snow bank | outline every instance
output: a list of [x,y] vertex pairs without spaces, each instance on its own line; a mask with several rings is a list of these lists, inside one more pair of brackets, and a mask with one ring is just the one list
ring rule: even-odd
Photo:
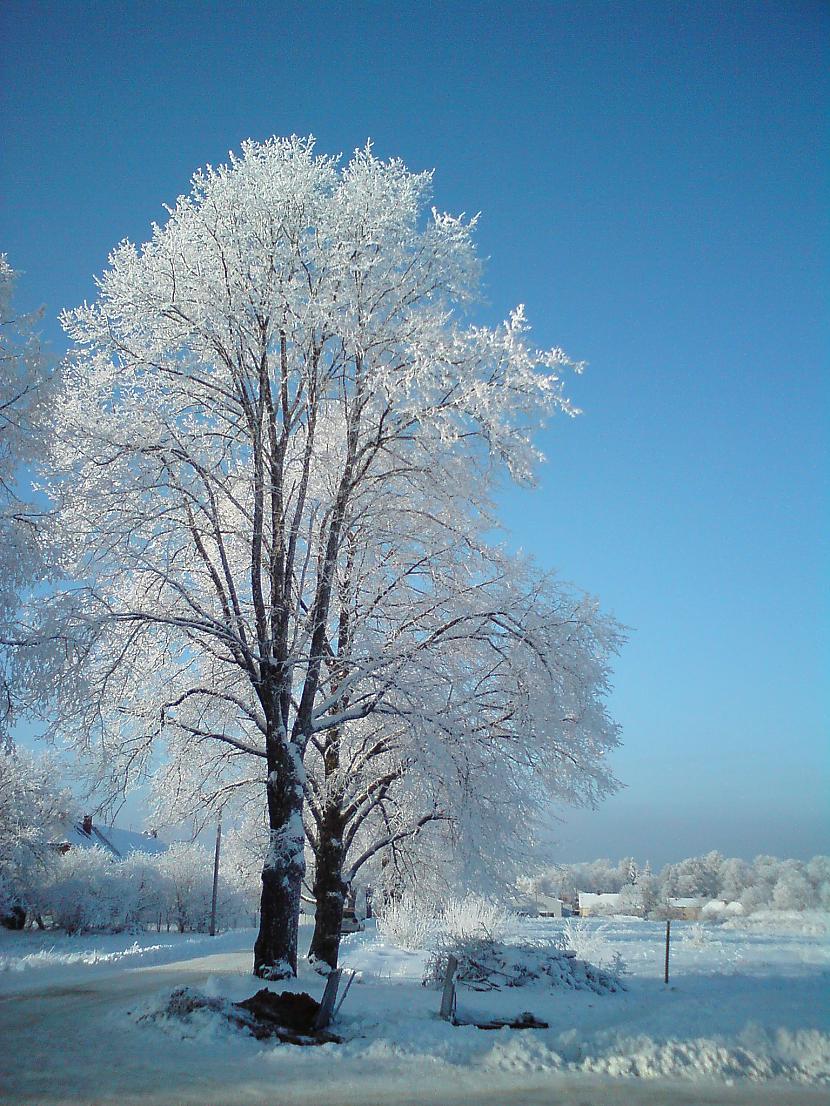
[[717,1037],[659,1040],[644,1036],[629,1038],[620,1036],[609,1050],[586,1056],[574,1066],[581,1071],[607,1074],[614,1077],[702,1079],[715,1078],[721,1080],[746,1079],[756,1082],[777,1079],[809,1084],[830,1084],[830,1036],[815,1030],[804,1030],[791,1033],[782,1029],[773,1034],[751,1025],[742,1036],[747,1042],[733,1042]]
[[23,931],[13,932],[0,929],[0,991],[35,986],[46,977],[49,983],[88,976],[92,971],[115,970],[121,967],[159,965],[210,953],[217,953],[253,945],[253,930],[230,931],[212,938],[206,934],[183,935],[174,933],[161,935],[157,933],[70,935],[48,931]]
[[132,957],[141,957],[173,948],[172,944],[157,944],[143,947],[136,941],[125,949],[109,952],[105,952],[95,948],[88,948],[74,952],[52,948],[44,949],[18,957],[0,955],[0,972],[12,971],[19,972],[34,968],[42,968],[80,964],[94,965],[105,963],[114,963]]

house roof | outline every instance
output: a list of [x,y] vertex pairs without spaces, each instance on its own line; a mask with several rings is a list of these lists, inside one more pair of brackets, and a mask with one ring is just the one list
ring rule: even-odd
[[117,859],[123,859],[133,853],[159,854],[165,852],[167,847],[164,843],[148,834],[141,833],[112,826],[100,826],[93,824],[89,835],[84,831],[82,822],[75,822],[68,827],[57,844],[66,844],[72,847],[90,848],[99,847],[110,853]]
[[580,891],[578,893],[580,905],[600,904],[613,905],[617,904],[620,900],[620,893],[592,893]]

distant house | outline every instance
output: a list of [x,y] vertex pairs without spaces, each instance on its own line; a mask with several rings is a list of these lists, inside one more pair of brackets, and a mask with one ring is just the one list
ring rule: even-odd
[[669,897],[666,902],[667,909],[672,918],[684,920],[696,920],[700,918],[702,910],[706,900],[694,897]]
[[578,891],[579,913],[580,917],[586,917],[594,915],[609,915],[621,912],[621,895],[617,893],[591,893]]
[[167,851],[167,845],[158,839],[155,833],[141,833],[112,826],[99,826],[94,824],[92,816],[86,814],[82,820],[70,824],[51,844],[59,853],[65,853],[74,848],[90,848],[99,847],[110,853],[115,860],[122,860],[134,853],[157,854]]
[[700,919],[707,900],[703,898],[693,897],[669,897],[666,902],[667,912],[673,919],[690,920],[696,920]]
[[516,908],[519,914],[534,917],[549,917],[560,918],[571,914],[571,909],[560,898],[542,893],[538,892],[529,894],[528,898],[519,903]]

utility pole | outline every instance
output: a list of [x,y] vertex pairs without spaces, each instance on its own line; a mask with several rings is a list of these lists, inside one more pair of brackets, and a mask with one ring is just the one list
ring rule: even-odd
[[222,813],[220,809],[217,825],[215,848],[213,879],[210,932],[210,936],[215,936],[216,932],[216,920],[219,870],[222,824]]

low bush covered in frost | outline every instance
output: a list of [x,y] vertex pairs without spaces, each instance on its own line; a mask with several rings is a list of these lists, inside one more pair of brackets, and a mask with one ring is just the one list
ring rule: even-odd
[[[29,914],[72,934],[93,931],[114,932],[140,930],[150,927],[202,932],[209,928],[212,899],[213,856],[198,843],[178,842],[161,854],[133,853],[120,861],[101,848],[74,848],[62,855],[53,853],[38,870],[27,891],[26,904]],[[243,887],[237,884],[231,871],[230,878],[220,877],[217,904],[217,924],[223,928],[250,920],[250,903]]]
[[503,939],[510,930],[513,915],[501,906],[475,894],[468,894],[464,898],[451,900],[446,905],[440,920],[441,931],[446,937],[460,941],[476,938]]
[[480,939],[502,940],[511,930],[514,916],[500,905],[473,893],[460,898],[450,900],[441,908],[422,902],[409,892],[386,903],[377,915],[377,931],[390,943],[400,948],[415,950],[437,947],[440,943]]
[[583,919],[568,918],[563,926],[557,942],[561,949],[573,952],[577,959],[591,963],[617,976],[625,975],[626,967],[619,952],[614,949],[609,939],[607,926],[602,925],[596,926],[587,925]]
[[434,944],[438,930],[437,922],[432,912],[411,894],[407,893],[399,897],[388,901],[377,915],[377,930],[390,943],[400,948],[414,950],[427,948]]

